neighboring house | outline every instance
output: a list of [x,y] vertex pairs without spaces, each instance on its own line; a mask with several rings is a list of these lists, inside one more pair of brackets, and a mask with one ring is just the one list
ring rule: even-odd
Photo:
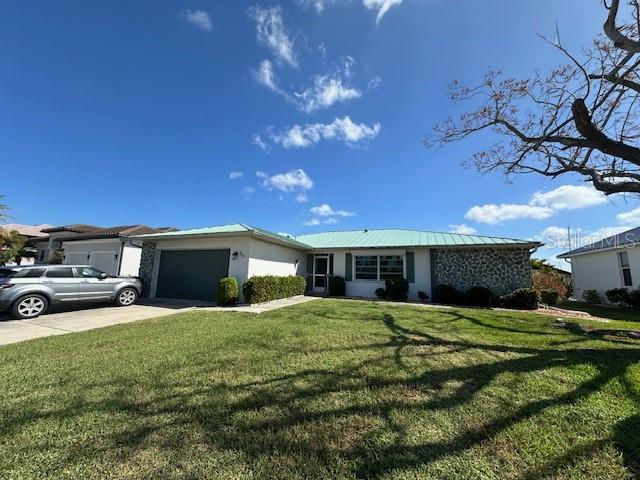
[[213,301],[219,278],[233,276],[241,283],[255,275],[301,275],[306,276],[309,290],[320,293],[325,292],[331,275],[345,277],[347,296],[374,297],[376,288],[384,287],[384,279],[390,277],[405,277],[410,283],[409,297],[415,299],[421,290],[432,298],[434,288],[443,282],[465,290],[473,286],[486,286],[499,295],[531,285],[530,255],[541,243],[525,240],[396,229],[331,232],[290,237],[242,224],[135,236],[136,240],[144,242],[140,272],[146,296]]
[[45,262],[57,252],[63,252],[63,264],[83,264],[90,265],[110,275],[131,276],[138,276],[142,247],[142,242],[129,237],[144,234],[175,231],[173,227],[153,228],[143,225],[133,225],[110,227],[106,228],[82,224],[76,224],[44,229],[49,236],[47,240],[38,243],[38,262]]
[[581,300],[584,290],[597,290],[605,301],[606,299],[605,292],[610,289],[621,288],[635,289],[640,287],[640,227],[638,227],[604,239],[586,246],[569,251],[558,256],[558,258],[568,259],[572,267],[572,276],[575,296]]
[[[40,241],[46,240],[49,235],[42,230],[54,227],[48,224],[33,225],[29,225],[11,223],[0,225],[0,229],[7,231],[16,231],[26,239],[26,244],[24,249],[29,255],[21,258],[19,264],[22,265],[28,265],[33,264],[37,255],[36,243]],[[16,265],[16,262],[7,263],[7,266]]]

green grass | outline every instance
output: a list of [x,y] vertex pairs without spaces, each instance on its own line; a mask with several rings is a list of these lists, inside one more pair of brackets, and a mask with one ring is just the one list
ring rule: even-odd
[[[622,307],[615,307],[589,304],[584,302],[570,301],[566,301],[561,304],[560,307],[568,309],[582,311],[598,317],[615,320],[630,322],[640,322],[640,311]],[[640,324],[631,325],[630,328],[640,329]]]
[[553,318],[539,315],[476,309],[437,309],[341,300],[320,300],[259,315],[195,312],[69,335],[51,337],[0,348],[0,478],[220,478],[542,479],[633,479],[640,474],[640,342],[616,339],[594,339],[551,326]]

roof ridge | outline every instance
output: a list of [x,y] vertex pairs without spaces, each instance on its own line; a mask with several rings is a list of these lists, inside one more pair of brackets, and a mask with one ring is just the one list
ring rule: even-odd
[[338,230],[328,230],[320,232],[297,235],[294,238],[305,236],[322,234],[333,233],[348,233],[353,232],[376,231],[392,231],[396,230],[423,233],[454,235],[458,235],[470,237],[493,238],[516,240],[526,240],[513,237],[508,237],[492,235],[466,234],[452,232],[448,232],[432,230],[424,230],[405,228],[364,228],[360,229]]

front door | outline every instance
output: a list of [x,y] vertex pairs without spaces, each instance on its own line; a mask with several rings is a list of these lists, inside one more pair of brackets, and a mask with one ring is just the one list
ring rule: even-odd
[[78,302],[79,280],[76,276],[73,268],[64,266],[48,266],[44,278],[42,278],[42,284],[46,285],[53,293],[53,300],[57,302]]
[[314,256],[314,264],[313,287],[315,291],[325,291],[327,286],[328,270],[328,266],[329,260],[328,256]]

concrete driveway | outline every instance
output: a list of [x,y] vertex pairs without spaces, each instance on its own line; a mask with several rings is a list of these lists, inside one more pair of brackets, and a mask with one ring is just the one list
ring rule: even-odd
[[31,320],[14,320],[7,314],[0,313],[0,345],[4,345],[47,336],[78,332],[114,325],[132,322],[145,319],[190,311],[195,309],[216,312],[241,312],[257,314],[319,299],[317,297],[297,296],[257,305],[240,305],[233,307],[216,307],[214,303],[187,300],[165,299],[142,299],[141,303],[126,307],[116,307],[111,305],[78,307],[72,310],[56,311]]
[[184,306],[180,307],[170,305],[140,305],[136,304],[128,307],[100,306],[71,310],[53,312],[31,320],[20,320],[12,319],[6,314],[0,314],[0,345],[9,344],[31,339],[53,335],[58,335],[94,329],[112,325],[134,322],[134,321],[176,313],[190,309]]

